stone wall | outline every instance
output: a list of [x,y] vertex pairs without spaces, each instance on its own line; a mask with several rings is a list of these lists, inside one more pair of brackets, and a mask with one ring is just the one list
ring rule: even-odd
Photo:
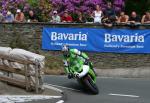
[[[27,24],[0,24],[0,46],[9,46],[13,48],[17,47],[18,48],[23,48],[30,51],[42,53],[57,57],[55,58],[57,58],[61,57],[58,55],[60,54],[58,51],[56,52],[49,51],[51,52],[41,50],[41,46],[42,30],[43,27],[68,27],[72,26],[77,27],[90,27],[88,26],[95,27],[101,27],[103,26],[93,25],[94,24],[86,25],[82,25],[70,24],[66,25],[62,24],[56,24],[56,25],[45,23],[33,23],[35,24],[29,23],[30,24],[26,23]],[[145,67],[149,67],[150,65],[150,54],[133,54],[107,53],[88,53],[91,59],[94,63],[94,65],[98,68],[104,69],[121,68],[134,68]]]
[[26,24],[0,24],[0,46],[9,46],[13,48],[15,47],[22,48],[29,50],[36,50],[40,48],[41,42],[41,34],[42,26],[38,25]]

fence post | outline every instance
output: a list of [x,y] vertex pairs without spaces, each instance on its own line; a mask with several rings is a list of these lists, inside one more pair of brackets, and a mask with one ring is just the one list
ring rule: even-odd
[[39,80],[38,79],[39,75],[38,70],[39,72],[38,68],[39,70],[39,64],[38,60],[34,60],[36,61],[35,66],[35,85],[36,93],[39,93]]
[[[1,76],[0,79],[2,81],[7,82],[16,86],[18,86],[22,88],[25,88],[27,92],[28,91],[33,90],[37,93],[41,92],[42,87],[43,83],[41,75],[40,63],[36,58],[35,62],[20,60],[7,57],[0,57],[1,60],[2,58],[2,64],[4,65],[0,66],[0,70],[2,70],[2,73],[3,71],[5,76]],[[14,63],[16,62],[25,66],[21,67],[23,66],[19,67],[13,67],[13,64],[11,66],[11,63]],[[14,77],[10,77],[10,76],[6,74],[9,73],[14,73]],[[8,61],[10,65],[7,65],[5,62],[6,59]],[[19,76],[20,75],[24,77],[22,78],[20,78]],[[16,77],[18,76],[19,77],[18,80]],[[32,66],[35,67],[33,68],[32,67]],[[21,79],[19,81],[19,78]],[[23,71],[22,69],[23,67]],[[33,70],[32,72],[32,69],[33,69]],[[31,64],[31,67],[30,66]]]
[[27,64],[23,67],[25,67],[25,78],[26,86],[26,90],[29,91],[30,84],[29,81],[29,75],[28,68],[28,64]]

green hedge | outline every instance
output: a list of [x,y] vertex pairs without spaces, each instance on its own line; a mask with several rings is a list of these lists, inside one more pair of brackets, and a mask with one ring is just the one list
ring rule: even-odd
[[125,10],[129,16],[132,11],[136,11],[138,14],[142,16],[145,12],[146,11],[150,10],[150,0],[126,0],[125,6]]

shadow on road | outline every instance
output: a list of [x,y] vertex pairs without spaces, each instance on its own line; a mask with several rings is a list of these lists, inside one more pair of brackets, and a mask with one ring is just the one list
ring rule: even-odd
[[69,82],[64,84],[63,86],[65,87],[72,88],[73,91],[76,92],[80,92],[82,94],[93,95],[88,89],[81,84],[76,81],[77,82]]

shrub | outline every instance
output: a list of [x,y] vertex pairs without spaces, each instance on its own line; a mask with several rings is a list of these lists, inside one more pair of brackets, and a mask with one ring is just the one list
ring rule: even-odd
[[52,2],[53,9],[59,10],[57,11],[60,12],[60,13],[64,11],[65,10],[67,10],[71,13],[73,13],[79,10],[80,11],[88,13],[93,11],[95,9],[95,5],[99,5],[101,6],[103,10],[105,10],[107,2],[110,1],[108,2],[112,2],[113,5],[114,3],[114,7],[116,11],[121,11],[119,10],[123,9],[124,5],[124,1],[126,0],[51,0]]
[[42,21],[48,21],[49,19],[49,14],[51,10],[51,7],[50,0],[0,0],[0,13],[1,11],[4,16],[5,16],[8,10],[12,11],[13,13],[14,14],[15,14],[17,9],[19,9],[17,8],[21,9],[26,15],[29,10],[30,9],[32,9],[38,12],[35,13],[39,14],[36,16],[39,16],[41,22]]

